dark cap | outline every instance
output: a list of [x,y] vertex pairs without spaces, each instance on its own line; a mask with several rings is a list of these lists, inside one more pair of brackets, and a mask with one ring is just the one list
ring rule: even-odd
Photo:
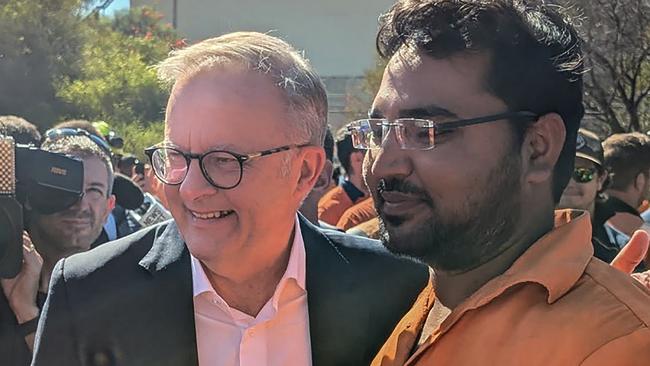
[[599,137],[594,133],[582,128],[578,132],[576,147],[576,156],[593,162],[601,167],[603,166],[604,159],[604,155],[602,143]]

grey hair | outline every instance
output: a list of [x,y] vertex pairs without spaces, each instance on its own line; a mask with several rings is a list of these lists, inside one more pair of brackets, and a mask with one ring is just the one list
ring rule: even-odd
[[114,170],[109,156],[94,142],[88,136],[64,136],[64,137],[53,139],[47,139],[41,144],[41,149],[46,151],[68,155],[76,158],[83,159],[93,157],[98,158],[106,166],[108,182],[107,183],[107,197],[111,195],[114,181]]
[[286,100],[289,114],[293,117],[294,128],[289,129],[290,138],[294,138],[319,146],[323,146],[327,125],[327,117],[328,107],[325,86],[308,61],[293,47],[283,40],[269,35],[256,32],[236,32],[202,41],[186,48],[174,51],[163,61],[157,67],[160,80],[170,85],[189,78],[201,72],[222,66],[235,65],[269,76],[281,90]]

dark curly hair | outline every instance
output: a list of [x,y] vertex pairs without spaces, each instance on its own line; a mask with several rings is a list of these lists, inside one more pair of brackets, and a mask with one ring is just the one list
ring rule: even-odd
[[[388,12],[380,17],[380,29],[376,40],[378,53],[384,58],[391,58],[402,46],[416,49],[430,57],[441,59],[463,52],[485,52],[491,57],[485,83],[491,93],[503,100],[510,110],[528,110],[541,116],[553,112],[557,113],[563,118],[566,130],[566,138],[563,149],[554,170],[553,187],[554,198],[557,203],[570,178],[574,163],[576,138],[580,122],[584,114],[582,73],[584,69],[581,39],[572,25],[570,20],[559,6],[549,5],[542,1],[497,0],[400,0]],[[512,120],[516,137],[521,144],[529,124]]]

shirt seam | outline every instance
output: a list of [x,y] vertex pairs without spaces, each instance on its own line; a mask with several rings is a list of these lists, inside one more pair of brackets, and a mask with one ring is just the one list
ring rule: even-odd
[[611,339],[595,348],[594,350],[587,355],[586,355],[582,361],[580,361],[580,365],[582,365],[590,358],[599,351],[613,342],[624,338],[632,335],[637,332],[650,329],[646,326],[644,326],[634,329],[627,333]]
[[607,287],[596,279],[596,278],[589,273],[585,271],[585,275],[592,279],[598,286],[604,289],[629,311],[638,320],[640,324],[638,329],[648,328],[648,324],[640,317],[634,309],[633,309],[624,301]]

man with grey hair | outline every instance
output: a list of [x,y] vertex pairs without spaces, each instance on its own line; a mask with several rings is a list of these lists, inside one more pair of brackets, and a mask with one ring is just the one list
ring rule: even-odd
[[[56,263],[60,260],[73,254],[88,251],[95,239],[99,236],[106,218],[114,206],[115,199],[111,192],[113,177],[112,165],[106,152],[88,136],[76,130],[69,130],[65,133],[55,130],[49,130],[41,147],[44,150],[67,155],[81,160],[84,168],[83,194],[75,204],[62,211],[44,214],[26,204],[26,230],[29,235],[25,240],[29,243],[23,253],[23,265],[20,273],[15,278],[2,280],[3,291],[25,338],[28,348],[32,348],[37,321],[48,291],[50,278]],[[24,345],[15,345],[13,352],[19,353]],[[4,359],[12,360],[12,355],[3,355]]]
[[427,281],[428,272],[424,266],[391,255],[375,241],[321,231],[296,212],[318,179],[326,160],[323,145],[326,130],[327,102],[324,86],[307,61],[286,42],[268,35],[246,31],[206,40],[174,53],[158,67],[161,78],[173,85],[166,111],[165,141],[146,150],[155,174],[165,185],[165,194],[174,220],[59,262],[53,274],[51,290],[39,328],[33,365],[129,364],[138,365],[367,365]]

